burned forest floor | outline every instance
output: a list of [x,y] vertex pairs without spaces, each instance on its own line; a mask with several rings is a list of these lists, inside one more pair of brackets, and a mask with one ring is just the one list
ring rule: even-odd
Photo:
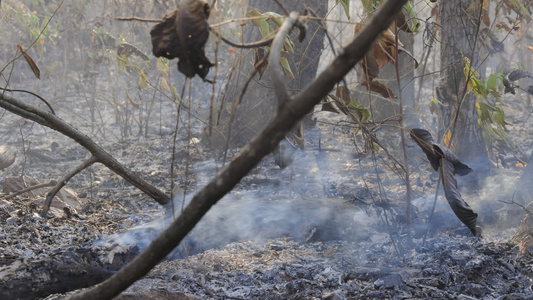
[[[460,193],[479,215],[478,223],[483,229],[483,238],[473,237],[454,215],[443,196],[439,196],[433,209],[438,177],[430,168],[422,152],[410,140],[407,148],[411,172],[412,194],[411,220],[407,221],[405,184],[397,167],[383,150],[373,153],[365,150],[365,141],[358,136],[352,140],[350,127],[333,129],[320,123],[306,133],[306,151],[295,151],[293,164],[281,170],[270,156],[266,158],[205,216],[180,246],[144,278],[120,295],[117,299],[533,299],[532,258],[524,256],[519,247],[509,242],[526,213],[520,206],[502,202],[513,200],[513,184],[520,176],[520,168],[495,166],[495,170],[482,186],[474,189],[463,186]],[[96,164],[72,178],[54,202],[46,220],[40,214],[49,186],[12,197],[8,195],[25,187],[58,179],[88,157],[88,153],[72,141],[65,140],[56,133],[36,128],[28,152],[18,152],[15,164],[1,172],[0,223],[0,299],[59,299],[70,291],[88,287],[109,277],[141,251],[167,226],[194,194],[208,182],[222,165],[223,151],[214,155],[199,135],[178,135],[173,178],[170,174],[173,131],[168,128],[151,137],[124,139],[121,143],[100,139],[99,144],[121,162],[149,182],[168,193],[174,180],[174,203],[164,208],[104,166]],[[401,157],[397,131],[381,130],[377,137],[386,142],[392,156]],[[228,158],[237,152],[229,150]]]

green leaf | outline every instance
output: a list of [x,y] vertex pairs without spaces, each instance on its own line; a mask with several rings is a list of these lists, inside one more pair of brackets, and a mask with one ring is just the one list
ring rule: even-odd
[[336,0],[336,4],[338,4],[340,2],[345,12],[347,19],[350,19],[350,7],[349,9],[350,0]]
[[[258,27],[263,38],[267,38],[271,36],[274,32],[272,25],[267,21],[271,20],[279,27],[282,25],[284,17],[283,16],[273,12],[268,12],[262,13],[255,9],[248,12],[247,15],[249,17],[263,17],[259,19],[250,20],[254,26]],[[294,53],[294,44],[289,37],[286,37],[284,42],[283,49],[283,54],[290,54]]]
[[505,114],[503,108],[499,106],[498,105],[495,109],[495,111],[492,117],[495,123],[503,126],[507,125],[511,125],[505,121]]
[[258,11],[256,9],[249,11],[247,14],[248,17],[265,17],[263,18],[251,20],[252,24],[257,27],[259,28],[260,32],[264,38],[268,36],[273,32],[273,28],[272,27],[267,21],[268,16],[266,16]]
[[374,10],[374,1],[372,0],[362,0],[363,8],[364,11],[366,12],[370,12]]
[[282,15],[272,12],[266,12],[261,14],[262,15],[266,17],[266,20],[270,19],[271,20],[279,27],[281,27],[284,18]]
[[488,77],[486,85],[488,91],[495,90],[496,90],[498,81],[498,77],[496,75],[492,74]]
[[414,6],[412,0],[409,0],[403,7],[403,8],[407,13],[409,17],[408,23],[410,29],[412,33],[418,32],[418,27],[419,29],[420,23],[418,17],[415,10],[414,11]]
[[280,63],[282,66],[285,72],[289,78],[293,79],[295,78],[293,73],[292,72],[289,64],[286,58],[285,57],[281,57],[280,59]]

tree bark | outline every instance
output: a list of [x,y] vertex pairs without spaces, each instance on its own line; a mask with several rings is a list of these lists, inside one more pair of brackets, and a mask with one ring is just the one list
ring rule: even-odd
[[[487,176],[490,169],[487,150],[482,134],[482,129],[477,123],[478,118],[475,95],[467,93],[467,79],[464,73],[465,62],[462,58],[468,58],[471,62],[471,66],[477,68],[479,61],[480,42],[477,43],[480,20],[480,6],[479,1],[471,0],[449,0],[439,2],[439,13],[441,21],[441,41],[440,45],[441,57],[440,67],[441,71],[438,86],[436,90],[438,99],[443,103],[441,110],[441,122],[439,126],[439,139],[440,141],[449,129],[452,134],[453,145],[447,145],[468,165],[474,169],[473,176],[468,176],[472,183],[477,185]],[[472,3],[476,9],[468,10]]]
[[[226,145],[230,148],[242,147],[254,136],[263,129],[275,112],[277,103],[269,77],[266,73],[259,80],[257,74],[248,86],[242,102],[238,103],[240,94],[253,70],[253,50],[248,55],[242,58],[239,66],[233,73],[225,93],[221,94],[218,100],[221,115],[217,125],[218,130],[214,130],[208,139],[215,149],[223,149]],[[309,22],[306,39],[301,43],[297,42],[296,34],[290,35],[294,45],[295,53],[286,55],[296,80],[290,80],[284,75],[285,79],[289,82],[289,93],[292,94],[308,85],[316,75],[321,51],[323,47],[324,33],[318,26],[316,22]],[[287,10],[304,12],[304,4],[311,8],[320,16],[325,16],[327,8],[327,1],[316,0],[282,1]],[[250,0],[248,10],[257,9],[263,12],[274,12],[284,15],[283,9],[273,1]],[[244,42],[261,41],[262,37],[257,27],[245,26]],[[233,111],[235,105],[239,106]]]

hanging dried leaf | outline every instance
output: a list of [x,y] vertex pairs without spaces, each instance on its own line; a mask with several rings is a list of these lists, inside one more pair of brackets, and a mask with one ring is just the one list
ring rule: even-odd
[[437,153],[435,151],[433,146],[434,144],[431,134],[427,130],[421,129],[411,129],[410,134],[411,138],[416,142],[426,155],[431,165],[436,172],[440,165],[440,160],[442,157]]
[[205,44],[209,36],[209,27],[207,20],[210,11],[208,2],[204,0],[181,0],[176,11],[171,14],[164,17],[163,21],[154,26],[150,33],[152,38],[153,54],[157,57],[163,56],[169,59],[178,57],[178,70],[187,77],[192,78],[197,74],[204,80],[210,69],[213,65],[207,58],[204,51]]
[[469,167],[461,162],[457,156],[449,149],[448,148],[437,145],[434,144],[434,149],[436,153],[437,153],[445,159],[450,162],[451,162],[454,168],[454,174],[456,174],[462,176],[466,175],[474,171]]
[[421,148],[428,158],[434,170],[438,171],[440,167],[442,181],[446,198],[450,206],[460,221],[468,227],[474,235],[480,235],[476,228],[477,215],[462,198],[457,187],[457,182],[454,175],[465,175],[473,171],[472,169],[460,162],[457,156],[447,148],[434,144],[432,136],[427,130],[421,129],[412,129],[409,134]]
[[445,147],[440,146],[435,144],[431,135],[427,130],[421,129],[410,129],[410,134],[413,139],[420,147],[424,151],[434,170],[437,171],[440,165],[440,160],[443,158],[447,160],[453,164],[454,168],[454,174],[462,176],[466,175],[473,171],[473,170],[466,165],[461,162],[458,158],[452,151]]
[[511,31],[515,31],[519,29],[521,27],[517,26],[514,26],[512,27],[508,24],[503,21],[499,22],[501,23],[496,24],[496,27],[499,29],[503,29],[509,33],[512,34],[514,33]]
[[21,44],[18,44],[17,47],[24,57],[27,63],[33,72],[35,76],[39,79],[40,79],[40,71],[39,69],[33,60],[22,48]]
[[340,111],[336,109],[332,102],[326,100],[322,105],[321,111],[325,111],[337,113],[337,114],[341,112]]
[[122,43],[117,46],[117,55],[122,56],[128,57],[132,55],[135,55],[146,61],[147,60],[149,60],[148,56],[141,51],[141,50],[134,46],[128,43]]
[[264,49],[265,48],[259,47],[261,48],[256,48],[254,54],[254,66],[259,74],[259,79],[260,79],[267,68],[268,66],[268,58]]
[[504,92],[505,94],[508,93],[512,93],[514,96],[516,93],[514,87],[510,81],[505,77],[503,77]]
[[383,97],[386,98],[393,99],[396,97],[395,96],[391,89],[390,89],[385,85],[379,82],[374,80],[369,83],[365,81],[360,84],[365,87],[371,91],[379,94]]
[[379,76],[379,69],[380,69],[373,51],[368,51],[360,62],[360,64],[363,70],[363,73],[367,81],[371,81],[375,78]]
[[508,74],[508,79],[511,81],[515,81],[524,78],[533,78],[533,75],[529,72],[523,70],[517,69],[515,69]]
[[349,105],[351,100],[350,96],[350,92],[348,88],[345,86],[339,86],[336,90],[335,95],[343,102],[345,106],[347,106]]
[[478,236],[480,235],[476,228],[477,216],[478,216],[466,202],[462,198],[458,190],[457,182],[454,176],[455,170],[454,164],[447,159],[441,159],[441,175],[443,186],[445,192],[445,196],[450,206],[455,214],[461,222],[469,228],[473,235]]
[[140,107],[138,104],[133,101],[129,95],[128,90],[126,87],[125,92],[126,90],[126,95],[127,99],[132,106],[137,109],[141,108]]

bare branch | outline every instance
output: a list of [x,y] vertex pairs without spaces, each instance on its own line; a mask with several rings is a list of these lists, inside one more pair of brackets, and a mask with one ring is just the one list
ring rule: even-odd
[[224,42],[230,45],[231,46],[238,48],[256,48],[270,45],[272,43],[273,39],[274,38],[264,39],[256,42],[245,44],[234,43],[223,36],[211,27],[210,26],[210,31],[217,37],[221,39]]
[[132,16],[134,17],[116,17],[113,19],[120,21],[135,21],[142,22],[155,23],[163,21],[160,19],[149,19],[138,17]]
[[14,197],[39,188],[48,187],[55,185],[57,182],[54,180],[52,180],[47,183],[43,183],[31,186],[18,191],[3,197],[4,200],[6,200],[10,199]]
[[65,122],[55,115],[44,111],[36,107],[27,104],[15,98],[4,95],[0,95],[0,107],[1,107],[11,112],[33,121],[57,131],[73,139],[89,151],[93,155],[99,159],[97,160],[122,177],[136,187],[161,204],[167,204],[171,199],[164,193],[138,176],[129,169],[124,166],[87,136]]
[[21,92],[30,94],[38,98],[39,99],[47,105],[51,112],[51,113],[55,115],[55,112],[51,105],[42,97],[39,95],[30,91],[19,89],[12,89],[4,88],[0,87],[0,89],[11,92]]
[[314,81],[304,90],[289,101],[283,102],[275,117],[268,123],[263,131],[249,142],[233,160],[230,164],[225,167],[200,191],[193,198],[189,204],[175,221],[137,257],[107,280],[78,294],[73,295],[68,299],[110,299],[117,295],[133,283],[148,273],[154,266],[174,249],[205,214],[214,205],[226,194],[234,188],[246,174],[260,162],[262,158],[271,153],[289,130],[329,93],[338,82],[348,73],[370,48],[373,43],[384,29],[385,31],[407,0],[390,0],[383,4],[370,23]]
[[58,182],[54,183],[54,187],[48,192],[43,208],[41,215],[45,219],[50,206],[52,201],[55,196],[63,186],[65,186],[68,181],[74,176],[99,160],[93,155],[88,159],[66,174]]

